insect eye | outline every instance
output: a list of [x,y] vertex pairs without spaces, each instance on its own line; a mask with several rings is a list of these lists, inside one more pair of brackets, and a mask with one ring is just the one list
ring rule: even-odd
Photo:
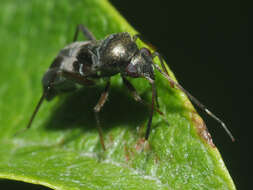
[[149,49],[145,48],[141,48],[140,51],[140,52],[142,55],[151,56],[151,53]]

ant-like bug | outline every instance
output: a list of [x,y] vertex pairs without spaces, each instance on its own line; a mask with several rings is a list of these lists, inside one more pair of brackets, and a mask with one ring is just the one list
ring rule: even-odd
[[[98,114],[105,103],[108,97],[110,85],[110,77],[120,73],[124,84],[129,90],[137,102],[144,103],[132,84],[127,79],[127,77],[136,78],[145,78],[150,84],[152,88],[152,95],[151,108],[145,136],[146,141],[148,139],[150,132],[153,114],[154,110],[161,114],[163,114],[155,107],[155,101],[158,106],[157,96],[155,82],[154,69],[158,70],[168,81],[171,87],[180,89],[182,91],[199,107],[221,124],[230,137],[234,142],[234,138],[223,122],[187,91],[179,84],[171,79],[167,71],[162,58],[158,52],[151,53],[147,48],[138,48],[135,41],[139,38],[138,34],[132,37],[127,32],[112,34],[108,36],[103,40],[97,40],[89,30],[82,25],[78,25],[75,33],[73,42],[61,50],[45,74],[42,80],[43,88],[43,93],[31,117],[26,129],[30,128],[33,120],[39,109],[44,99],[50,100],[60,93],[72,91],[76,88],[76,84],[87,85],[94,85],[96,79],[104,78],[107,79],[106,87],[101,95],[99,100],[94,109],[101,145],[105,151],[105,147],[100,122]],[[80,30],[89,41],[77,41],[77,38]],[[158,57],[162,67],[162,69],[152,61],[156,56]]]

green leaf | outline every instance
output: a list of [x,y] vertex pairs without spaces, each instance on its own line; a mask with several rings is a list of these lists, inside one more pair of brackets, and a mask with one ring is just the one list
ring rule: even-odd
[[[45,102],[39,111],[30,130],[16,136],[14,134],[25,127],[42,93],[41,78],[60,49],[71,42],[77,24],[85,24],[99,40],[109,34],[125,31],[135,34],[136,32],[106,0],[42,0],[25,1],[17,0],[1,0],[0,23],[0,61],[0,130],[0,178],[18,180],[30,183],[39,184],[55,189],[216,189],[236,189],[217,149],[214,145],[201,118],[197,115],[189,101],[181,91],[171,88],[163,77],[158,73],[156,79],[161,109],[165,116],[164,118],[156,113],[153,120],[151,135],[147,144],[142,141],[148,117],[149,107],[136,103],[125,89],[119,76],[112,77],[112,87],[108,101],[100,114],[107,150],[103,152],[99,140],[92,108],[96,103],[104,87],[103,83],[94,88],[85,88],[66,95],[62,95],[50,102]],[[151,92],[150,87],[145,79],[131,79],[131,81],[146,102],[151,102]],[[140,47],[145,45],[138,40]],[[79,40],[86,40],[82,36]]]

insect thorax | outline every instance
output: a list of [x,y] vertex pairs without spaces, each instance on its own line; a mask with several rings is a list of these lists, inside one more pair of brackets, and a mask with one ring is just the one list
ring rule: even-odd
[[127,33],[120,33],[116,34],[113,34],[109,36],[103,41],[101,43],[100,47],[98,48],[99,56],[99,60],[102,64],[104,69],[119,69],[119,72],[128,65],[130,61],[134,55],[138,50],[138,48],[134,41],[133,41],[131,36]]

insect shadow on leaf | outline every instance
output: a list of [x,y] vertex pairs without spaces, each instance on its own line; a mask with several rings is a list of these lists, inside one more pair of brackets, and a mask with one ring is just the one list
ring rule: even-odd
[[[46,128],[49,130],[59,130],[72,128],[81,128],[85,132],[91,130],[96,130],[96,121],[94,117],[94,114],[92,109],[96,103],[96,101],[104,87],[95,88],[84,88],[70,94],[62,99],[58,106],[54,110],[46,124]],[[107,132],[106,131],[112,128],[122,124],[133,128],[146,121],[148,113],[148,107],[140,103],[136,103],[133,99],[129,98],[129,94],[125,90],[121,88],[117,88],[112,86],[110,93],[110,98],[107,103],[101,111],[101,118],[103,125],[103,131]]]

